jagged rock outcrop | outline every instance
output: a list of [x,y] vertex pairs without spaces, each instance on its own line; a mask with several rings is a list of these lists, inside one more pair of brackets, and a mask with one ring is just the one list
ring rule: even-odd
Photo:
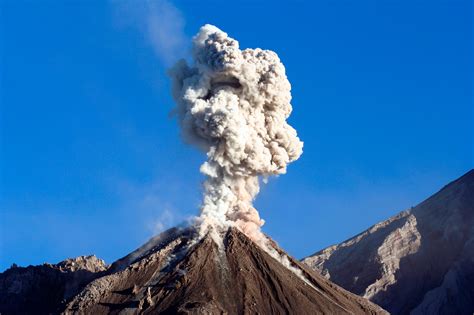
[[332,281],[350,291],[367,298],[394,314],[473,314],[474,308],[474,169],[462,177],[446,186],[433,196],[412,209],[404,211],[388,220],[375,225],[364,232],[340,244],[325,248],[302,261]]
[[66,300],[71,298],[81,290],[88,283],[105,272],[107,266],[104,261],[94,256],[81,256],[79,257],[65,260],[57,264],[45,264],[38,266],[19,267],[14,266],[0,274],[0,314],[43,314],[58,313]]

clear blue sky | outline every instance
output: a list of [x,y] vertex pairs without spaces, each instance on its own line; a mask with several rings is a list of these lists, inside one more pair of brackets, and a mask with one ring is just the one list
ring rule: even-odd
[[77,1],[21,1],[1,1],[0,32],[0,89],[1,123],[0,271],[15,263],[22,265],[56,262],[68,257],[94,253],[109,263],[139,246],[160,229],[173,226],[199,210],[201,178],[198,169],[205,156],[181,142],[177,125],[168,115],[173,106],[165,70],[175,58],[186,55],[187,41],[204,23],[215,24],[241,42],[241,47],[272,49],[278,53],[285,65],[292,86],[294,111],[290,121],[306,144],[301,159],[290,166],[288,173],[264,186],[256,204],[266,222],[264,230],[293,255],[302,257],[331,244],[339,242],[396,213],[416,204],[473,167],[472,38],[472,9],[470,0],[342,1],[204,1],[148,2],[138,7],[123,2]]

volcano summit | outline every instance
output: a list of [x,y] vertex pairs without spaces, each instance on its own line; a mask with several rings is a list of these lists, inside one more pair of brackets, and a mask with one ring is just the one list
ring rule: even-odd
[[68,304],[65,313],[77,313],[100,314],[118,313],[125,309],[146,313],[185,314],[313,314],[321,313],[330,314],[384,314],[383,310],[377,306],[338,287],[314,273],[295,260],[289,259],[290,264],[300,269],[304,279],[291,271],[260,248],[244,234],[235,228],[230,228],[223,237],[224,243],[222,248],[208,234],[185,253],[183,251],[193,239],[193,231],[188,229],[173,229],[152,240],[141,248],[113,264],[109,270],[114,272],[92,282]]

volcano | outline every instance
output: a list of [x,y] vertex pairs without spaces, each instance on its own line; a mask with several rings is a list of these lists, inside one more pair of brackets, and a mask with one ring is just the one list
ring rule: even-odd
[[[295,260],[289,259],[289,263],[302,271],[299,275],[290,270],[263,250],[236,228],[230,228],[223,236],[222,241],[216,240],[210,233],[194,244],[196,238],[192,229],[173,229],[151,240],[141,248],[114,263],[110,268],[110,274],[92,282],[67,305],[65,313],[111,314],[120,313],[125,310],[132,312],[174,314],[314,314],[320,313],[331,314],[381,314],[385,313],[381,308],[365,300],[342,289],[314,273]],[[272,245],[282,254],[284,253],[274,244]]]
[[[55,300],[46,305],[44,300],[35,298],[46,291],[60,293],[71,277],[64,277],[65,283],[54,282],[42,287],[38,286],[21,291],[21,296],[15,296],[12,286],[20,286],[31,282],[32,278],[25,276],[15,278],[13,274],[27,268],[16,267],[0,275],[0,295],[9,294],[9,309],[0,304],[1,314],[16,314],[36,310],[35,314],[61,313],[66,314],[233,314],[387,314],[383,309],[363,298],[349,292],[332,283],[299,262],[286,255],[275,243],[271,241],[271,246],[283,257],[287,257],[286,264],[274,258],[236,228],[230,228],[217,239],[211,232],[200,238],[196,238],[196,231],[190,227],[171,229],[154,238],[130,254],[108,266],[97,270],[95,279],[90,281],[91,272],[87,273],[90,282],[76,290],[75,294],[65,301]],[[12,301],[29,304],[27,309],[12,305]],[[29,275],[34,275],[36,271],[30,270]]]

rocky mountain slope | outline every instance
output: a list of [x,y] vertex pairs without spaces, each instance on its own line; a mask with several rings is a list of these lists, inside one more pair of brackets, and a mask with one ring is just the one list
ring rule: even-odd
[[189,230],[174,230],[161,237],[151,241],[142,248],[115,263],[111,268],[114,272],[91,283],[67,305],[66,313],[113,314],[122,312],[152,314],[224,314],[315,314],[319,313],[334,314],[383,314],[383,310],[367,301],[340,288],[290,258],[289,262],[300,270],[301,276],[297,275],[257,246],[242,233],[235,229],[230,229],[225,235],[220,247],[209,234],[194,245],[188,246],[193,238]]
[[38,266],[19,267],[13,266],[0,275],[0,314],[46,314],[59,312],[59,311],[66,300],[71,298],[81,290],[84,286],[97,277],[105,273],[108,266],[105,265],[104,261],[93,256],[81,256],[76,258],[66,260],[54,265],[50,264],[45,264]]
[[370,228],[362,233],[340,244],[325,248],[302,261],[335,283],[354,293],[367,298],[394,314],[473,314],[474,309],[474,169],[457,179],[420,204]]
[[[12,283],[33,283],[35,287],[42,286],[33,269],[30,276],[16,279],[10,274],[9,281],[1,280],[0,295],[8,291],[17,295],[15,301],[22,302],[23,294],[28,294],[30,309],[12,312],[12,308],[6,310],[3,299],[0,308],[1,314],[14,314],[25,313],[44,314],[61,312],[68,314],[219,314],[387,314],[384,310],[368,301],[337,286],[299,262],[287,256],[273,243],[277,257],[288,257],[281,262],[263,250],[237,229],[229,229],[223,236],[223,242],[215,241],[215,237],[209,234],[197,242],[192,229],[172,229],[152,239],[142,247],[104,269],[99,266],[90,272],[95,273],[94,279],[81,290],[77,293],[78,286],[72,291],[76,293],[61,305],[59,297],[66,291],[53,289],[41,293],[37,290],[14,291]],[[49,309],[43,308],[35,312],[28,312],[42,298],[49,299],[51,292],[57,292],[54,301],[58,304],[48,303]],[[62,288],[69,283],[58,281],[55,288]],[[18,268],[13,268],[1,275],[16,272]],[[29,296],[38,294],[35,299]],[[59,268],[55,264],[53,270]]]

